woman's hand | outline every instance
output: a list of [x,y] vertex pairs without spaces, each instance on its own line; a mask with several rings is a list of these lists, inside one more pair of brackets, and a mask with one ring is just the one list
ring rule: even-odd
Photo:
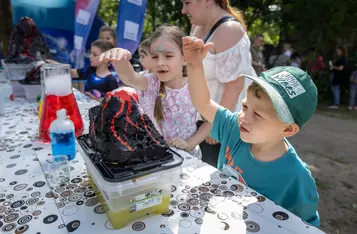
[[213,49],[214,44],[210,42],[205,44],[201,39],[197,39],[196,37],[191,37],[187,36],[182,38],[183,46],[183,50],[185,61],[188,63],[198,63],[202,62],[208,52],[212,47]]
[[111,61],[113,64],[117,62],[128,61],[132,58],[132,54],[127,50],[120,48],[114,48],[101,54],[99,60],[101,62],[107,62]]

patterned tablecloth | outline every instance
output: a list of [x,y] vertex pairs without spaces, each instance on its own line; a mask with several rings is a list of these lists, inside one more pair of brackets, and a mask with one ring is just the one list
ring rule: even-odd
[[[31,102],[24,99],[18,99],[13,102],[6,104],[6,115],[0,119],[0,230],[4,233],[61,234],[73,232],[78,233],[134,233],[139,232],[144,234],[161,233],[183,233],[187,234],[206,233],[263,233],[267,234],[300,233],[324,233],[318,229],[304,222],[296,216],[225,174],[179,150],[179,154],[185,157],[182,173],[179,178],[175,179],[172,189],[170,208],[169,212],[161,215],[154,215],[150,214],[138,220],[133,221],[121,230],[113,230],[110,222],[105,214],[105,208],[98,202],[98,193],[89,183],[84,161],[78,152],[74,160],[70,162],[72,179],[52,188],[48,180],[47,160],[51,157],[51,145],[43,144],[35,140],[38,134],[37,103]],[[76,98],[87,128],[88,128],[88,109],[97,103],[75,91]]]

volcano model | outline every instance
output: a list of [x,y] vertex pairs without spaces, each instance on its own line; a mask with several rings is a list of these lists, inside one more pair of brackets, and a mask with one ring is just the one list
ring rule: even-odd
[[126,87],[124,88],[107,93],[105,98],[100,105],[92,108],[89,111],[90,124],[89,135],[93,149],[99,151],[102,156],[102,160],[106,162],[119,164],[121,166],[129,166],[135,164],[139,164],[158,159],[164,157],[169,147],[163,138],[155,128],[150,119],[144,114],[139,106],[137,94],[135,90],[131,88]]

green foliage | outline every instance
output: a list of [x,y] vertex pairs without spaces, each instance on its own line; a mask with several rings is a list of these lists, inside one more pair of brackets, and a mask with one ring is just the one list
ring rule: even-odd
[[110,26],[112,27],[116,27],[117,26],[118,8],[119,0],[100,0],[97,13],[101,18],[104,21]]

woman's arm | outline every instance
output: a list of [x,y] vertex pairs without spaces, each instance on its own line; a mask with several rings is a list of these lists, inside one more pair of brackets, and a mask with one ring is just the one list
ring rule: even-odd
[[124,49],[119,48],[115,48],[103,53],[100,57],[100,61],[111,61],[112,64],[116,72],[120,78],[123,83],[136,89],[143,90],[147,90],[148,86],[148,80],[142,75],[138,73],[136,73],[129,61],[130,61],[131,57],[131,53],[128,51]]
[[[246,33],[244,29],[239,23],[231,21],[221,25],[217,30],[214,35],[213,42],[215,45],[213,53],[221,53],[235,46],[243,37]],[[224,89],[223,94],[221,98],[220,105],[228,109],[233,112],[234,111],[240,94],[244,87],[244,77],[238,77],[234,80],[224,84]],[[227,35],[236,35],[231,37],[227,37]],[[246,49],[250,52],[250,47]]]

